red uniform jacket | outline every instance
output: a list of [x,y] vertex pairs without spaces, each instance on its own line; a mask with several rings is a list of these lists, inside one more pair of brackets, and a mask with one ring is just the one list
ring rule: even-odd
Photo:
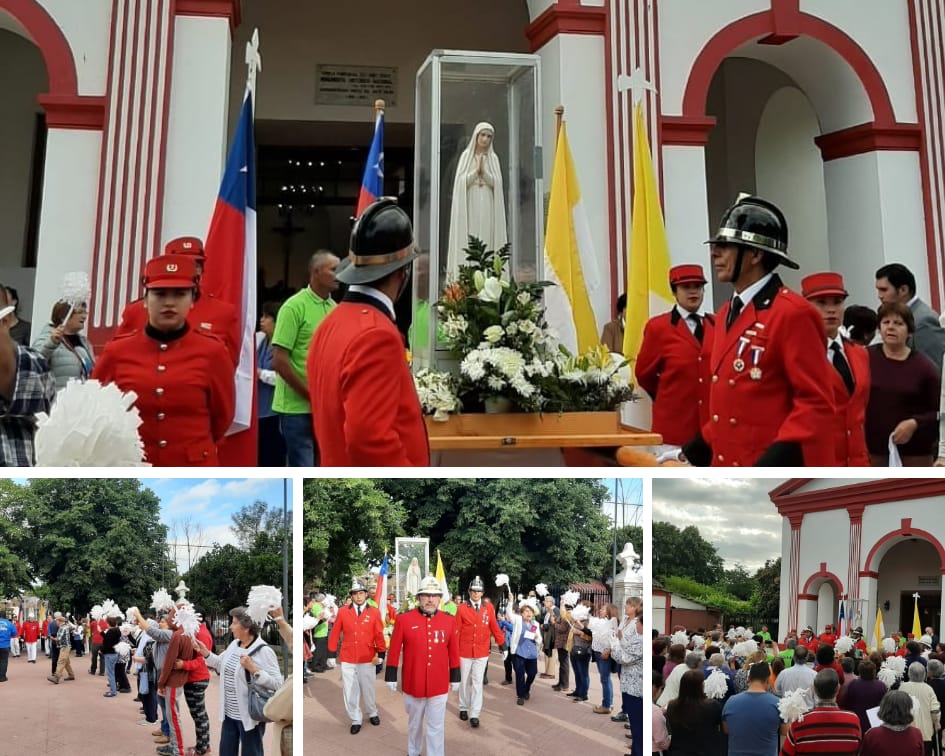
[[156,466],[218,466],[217,445],[229,427],[234,413],[235,389],[232,372],[227,369],[229,358],[223,344],[212,335],[187,328],[180,338],[163,343],[140,331],[115,338],[107,344],[93,371],[92,377],[105,384],[115,382],[123,391],[134,391],[138,397],[135,403],[143,420],[139,430],[145,449],[147,461]]
[[454,617],[442,611],[436,611],[432,616],[425,616],[417,608],[398,616],[386,658],[385,682],[396,682],[398,664],[403,650],[402,688],[404,693],[414,697],[433,697],[448,693],[450,682],[460,682],[460,664],[458,635],[455,630]]
[[478,613],[474,608],[471,601],[465,601],[458,606],[455,619],[456,623],[456,631],[459,637],[459,653],[461,658],[478,658],[487,657],[490,652],[490,635],[496,639],[496,643],[502,648],[505,643],[505,636],[497,621],[493,606],[480,601],[480,607]]
[[709,364],[714,334],[713,316],[707,314],[703,319],[704,336],[701,344],[690,331],[675,307],[669,312],[652,318],[647,322],[635,368],[637,382],[653,399],[652,430],[661,434],[665,444],[681,445],[693,438],[708,419],[709,389]]
[[353,605],[340,608],[328,640],[328,648],[330,652],[337,652],[339,641],[343,637],[339,661],[355,664],[371,663],[376,655],[382,655],[386,649],[382,619],[378,608],[365,604],[360,617]]
[[[234,366],[238,364],[240,351],[240,325],[236,310],[232,305],[202,291],[200,296],[195,302],[187,318],[188,324],[193,328],[211,333],[223,342]],[[124,335],[143,330],[148,321],[143,299],[137,299],[128,304],[122,312],[121,321],[115,335]]]
[[866,445],[865,432],[865,412],[870,390],[869,354],[865,348],[853,342],[843,340],[843,351],[854,379],[854,390],[851,396],[838,371],[830,364],[831,379],[830,386],[837,411],[832,418],[836,458],[836,464],[843,466],[870,466],[870,460]]
[[835,412],[831,394],[829,369],[824,352],[826,341],[821,313],[799,295],[785,287],[775,274],[745,307],[728,331],[724,328],[731,302],[726,303],[718,314],[711,360],[710,416],[699,437],[685,446],[685,454],[694,464],[720,466],[832,466],[836,464],[831,419]]
[[328,467],[373,466],[428,466],[430,457],[425,423],[408,364],[403,340],[394,323],[378,301],[366,295],[351,293],[326,317],[315,331],[306,362],[315,436],[318,441],[322,465]]
[[37,642],[40,636],[40,628],[38,622],[34,621],[26,621],[23,625],[22,635],[24,642],[29,643]]

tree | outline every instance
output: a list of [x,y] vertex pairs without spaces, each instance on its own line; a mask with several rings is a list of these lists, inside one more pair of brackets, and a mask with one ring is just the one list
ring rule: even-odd
[[642,557],[643,549],[643,527],[634,525],[626,525],[617,529],[616,538],[616,546],[618,555],[622,550],[624,546],[628,541],[632,544],[638,556]]
[[722,575],[723,561],[713,545],[703,539],[696,527],[688,526],[682,530],[670,523],[662,522],[653,522],[653,575],[661,580],[670,577],[687,577],[706,585],[715,585]]
[[29,493],[25,487],[18,485],[11,480],[3,479],[0,483],[0,596],[13,596],[30,589],[31,571],[24,554],[30,534],[22,518],[22,510]]
[[176,578],[176,567],[165,555],[167,528],[159,522],[160,503],[155,494],[135,479],[32,479],[28,487],[29,496],[23,498],[17,509],[31,537],[24,543],[24,552],[37,578],[48,585],[51,608],[85,613],[94,605],[109,597],[123,607],[133,604],[141,605],[158,588]]
[[190,570],[196,560],[200,558],[207,546],[204,528],[189,515],[172,522],[170,528],[169,545],[170,557],[175,564],[179,564],[178,551],[186,555],[186,571]]
[[779,618],[780,604],[781,557],[773,560],[766,560],[765,565],[754,574],[755,591],[751,598],[753,610],[756,616],[769,620]]
[[379,564],[386,550],[393,553],[396,537],[404,534],[403,525],[406,516],[403,504],[392,500],[374,481],[366,479],[315,479],[303,481],[303,549],[304,579],[306,583],[314,582],[326,590],[337,593],[350,585],[351,575],[364,573],[371,564]]
[[281,537],[283,514],[281,508],[275,507],[270,508],[268,503],[258,500],[251,504],[243,507],[231,516],[233,523],[231,528],[235,535],[240,548],[246,550],[251,549],[257,538],[262,532],[272,533],[278,530]]
[[409,534],[429,536],[432,549],[440,548],[448,577],[458,577],[462,588],[477,573],[487,581],[498,572],[509,574],[513,589],[526,591],[537,582],[560,586],[611,575],[612,549],[610,522],[600,509],[609,492],[595,479],[487,479],[383,479],[376,484],[407,507],[408,516],[404,527]]
[[750,600],[756,589],[756,583],[755,579],[742,564],[736,563],[733,568],[724,570],[722,578],[717,584],[718,588],[729,593],[743,601]]

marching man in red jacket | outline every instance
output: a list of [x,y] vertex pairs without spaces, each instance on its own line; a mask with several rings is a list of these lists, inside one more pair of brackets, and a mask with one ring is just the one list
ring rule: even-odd
[[339,610],[328,640],[328,649],[331,654],[338,651],[339,641],[343,640],[339,659],[341,666],[344,704],[351,722],[350,734],[354,735],[360,731],[362,723],[362,710],[359,702],[362,697],[372,725],[379,725],[380,721],[375,694],[375,668],[386,650],[382,619],[378,608],[367,604],[367,588],[359,579],[353,579],[350,594],[353,603]]
[[423,726],[426,719],[426,756],[442,756],[445,751],[445,714],[449,689],[458,690],[460,675],[459,640],[454,619],[451,615],[438,611],[442,589],[435,577],[425,577],[417,593],[419,607],[398,616],[387,654],[385,680],[389,690],[396,691],[398,665],[403,651],[402,687],[408,719],[408,756],[419,756],[423,749],[424,739]]
[[459,640],[461,679],[459,694],[459,714],[461,721],[469,720],[472,727],[478,727],[483,698],[483,679],[490,652],[490,637],[494,637],[501,650],[506,653],[504,633],[499,626],[492,605],[482,602],[484,586],[480,576],[475,576],[468,588],[469,600],[458,605],[456,616],[456,627]]
[[23,624],[22,636],[26,646],[28,659],[28,663],[36,663],[37,644],[41,633],[39,624],[35,620],[34,616],[31,611],[27,616],[27,620]]

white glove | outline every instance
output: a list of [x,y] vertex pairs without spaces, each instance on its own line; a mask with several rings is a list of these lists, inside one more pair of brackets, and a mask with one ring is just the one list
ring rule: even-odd
[[451,684],[451,690],[455,692],[456,691],[458,691],[460,687],[460,683],[458,682],[454,682],[452,683]]
[[681,449],[676,449],[663,452],[656,457],[656,464],[662,464],[669,461],[677,462],[682,461],[680,457],[681,453]]
[[386,682],[386,685],[388,689],[392,692],[396,692],[397,690],[397,683],[395,682]]
[[507,660],[507,659],[509,655],[509,651],[507,650],[505,651],[504,651],[502,655],[503,661]]

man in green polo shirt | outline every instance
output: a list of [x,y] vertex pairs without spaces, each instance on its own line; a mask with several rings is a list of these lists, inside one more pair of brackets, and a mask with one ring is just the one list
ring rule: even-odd
[[340,261],[331,251],[321,250],[313,255],[309,263],[309,284],[285,301],[279,311],[272,339],[273,367],[277,375],[272,408],[280,417],[280,429],[286,444],[288,465],[295,467],[311,467],[318,464],[318,451],[313,429],[312,417],[307,386],[306,359],[314,331],[336,304],[329,295],[339,287],[334,274]]

